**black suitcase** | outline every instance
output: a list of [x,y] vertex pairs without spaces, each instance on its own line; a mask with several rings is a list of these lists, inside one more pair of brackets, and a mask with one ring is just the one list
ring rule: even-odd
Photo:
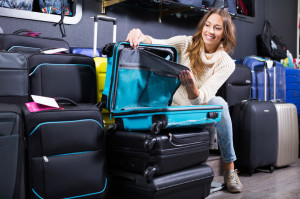
[[23,120],[21,108],[16,105],[10,104],[2,104],[1,102],[0,107],[0,170],[0,199],[25,199],[25,185],[24,176],[25,168],[24,157],[25,152],[24,143],[24,133]]
[[61,104],[64,110],[55,109],[30,113],[26,106],[23,107],[25,118],[25,126],[28,149],[28,176],[30,180],[28,188],[29,198],[33,199],[48,198],[46,199],[69,198],[82,198],[86,199],[97,198],[104,198],[107,190],[105,147],[105,142],[102,117],[100,111],[93,105],[72,103],[72,105]]
[[138,132],[118,131],[109,135],[109,151],[110,167],[119,170],[127,171],[142,174],[149,180],[156,176],[184,169],[206,161],[209,155],[209,132],[201,128],[196,129],[174,130],[166,130],[158,135],[154,135],[148,132]]
[[9,103],[22,104],[28,101],[28,94],[29,90],[28,86],[29,82],[28,77],[28,65],[26,57],[20,53],[14,53],[2,51],[0,53],[0,103]]
[[97,101],[97,96],[95,64],[93,58],[84,55],[64,54],[34,54],[28,57],[30,89],[30,93],[34,95],[40,95],[50,97],[65,97],[79,103],[91,103],[95,104]]
[[233,141],[235,150],[237,157],[236,165],[241,171],[245,171],[251,176],[256,168],[263,167],[269,167],[271,173],[272,171],[273,173],[275,161],[276,163],[278,137],[277,132],[277,113],[273,102],[267,101],[248,100],[237,104],[233,108],[232,116],[233,130]]
[[251,85],[252,76],[251,72],[249,68],[241,64],[236,64],[235,70],[234,71],[231,75],[220,88],[217,93],[216,95],[219,96],[223,97],[223,99],[227,102],[229,107],[231,107],[237,103],[239,103],[244,100],[250,99],[251,97]]
[[201,164],[194,167],[161,176],[156,177],[151,181],[149,181],[141,175],[126,172],[116,171],[112,171],[111,178],[111,188],[109,194],[109,199],[116,199],[120,198],[125,199],[201,199],[207,197],[210,193],[211,182],[212,182],[214,175],[213,171],[210,166],[205,164]]
[[37,36],[35,37],[31,36],[27,36],[15,34],[0,34],[0,50],[13,51],[23,50],[27,51],[31,49],[32,51],[36,52],[40,52],[44,50],[54,49],[59,48],[64,48],[67,50],[64,52],[68,53],[70,52],[70,48],[68,43],[64,40],[59,38],[41,37]]

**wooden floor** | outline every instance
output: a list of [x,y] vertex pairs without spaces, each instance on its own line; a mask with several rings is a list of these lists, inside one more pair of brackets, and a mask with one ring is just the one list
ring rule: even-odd
[[[300,158],[296,163],[284,168],[276,169],[272,174],[267,171],[260,171],[255,173],[251,176],[245,175],[239,175],[241,181],[244,187],[243,193],[233,194],[225,190],[223,190],[210,194],[206,199],[300,199]],[[221,176],[214,177],[214,181],[223,183],[223,177]]]

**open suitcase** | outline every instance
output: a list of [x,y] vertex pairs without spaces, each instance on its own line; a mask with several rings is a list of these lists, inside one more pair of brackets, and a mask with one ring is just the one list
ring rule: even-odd
[[206,129],[200,128],[195,129],[164,130],[156,136],[148,132],[137,132],[119,131],[109,134],[109,153],[110,167],[119,170],[142,174],[146,178],[149,180],[153,179],[153,176],[156,176],[177,171],[205,162],[209,155],[209,133]]
[[206,198],[210,193],[211,182],[212,182],[214,175],[213,171],[209,165],[203,164],[183,170],[161,176],[157,176],[151,181],[149,181],[140,174],[135,174],[127,172],[115,171],[111,171],[111,189],[109,193],[109,199],[115,199],[119,198],[130,199],[198,199]]
[[177,59],[177,50],[173,47],[167,46],[142,44],[135,50],[126,42],[119,42],[121,43],[111,44],[106,46],[102,52],[108,56],[107,72],[104,89],[100,106],[110,111],[116,122],[114,128],[123,129],[129,131],[151,130],[152,133],[158,133],[161,129],[170,128],[175,128],[196,126],[214,123],[220,121],[222,110],[222,106],[203,105],[193,106],[171,106],[173,96],[180,85],[179,75],[182,70],[189,70],[188,68],[176,63]]

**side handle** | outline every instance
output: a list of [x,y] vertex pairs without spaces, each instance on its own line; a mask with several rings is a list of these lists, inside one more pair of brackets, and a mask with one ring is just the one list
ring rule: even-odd
[[55,99],[59,104],[63,104],[66,103],[71,104],[75,106],[79,106],[79,104],[70,99],[63,97],[55,97]]

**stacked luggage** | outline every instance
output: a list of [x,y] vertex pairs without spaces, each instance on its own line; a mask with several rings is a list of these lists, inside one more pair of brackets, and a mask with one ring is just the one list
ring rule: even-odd
[[178,76],[182,70],[188,70],[187,68],[176,63],[177,53],[175,48],[167,46],[140,44],[139,48],[134,51],[126,41],[114,44],[107,45],[103,52],[108,56],[107,76],[103,93],[101,105],[110,111],[116,122],[108,128],[108,154],[111,179],[110,198],[157,198],[206,198],[210,192],[210,185],[214,175],[212,169],[205,163],[209,154],[209,132],[202,127],[220,120],[222,107],[218,106],[192,106],[174,107],[170,106],[174,94],[180,84]]
[[234,105],[231,111],[233,126],[233,133],[234,145],[237,157],[236,165],[241,170],[246,172],[251,176],[256,168],[264,167],[268,167],[272,173],[274,169],[274,166],[279,167],[287,166],[297,161],[298,151],[298,145],[295,140],[299,140],[297,130],[297,116],[294,104],[282,103],[285,99],[285,78],[282,78],[283,67],[279,62],[267,60],[257,57],[247,57],[241,62],[251,69],[252,73],[252,98],[241,102]]
[[[96,106],[96,82],[95,63],[91,57],[77,54],[69,54],[69,46],[64,40],[58,39],[17,35],[9,35],[1,34],[0,39],[0,46],[2,50],[0,54],[0,136],[0,158],[5,163],[1,165],[0,198],[14,199],[25,198],[105,198],[107,193],[107,170],[104,128],[102,114]],[[40,95],[53,98],[59,103],[60,108],[31,112],[24,103],[32,101],[31,95]]]

